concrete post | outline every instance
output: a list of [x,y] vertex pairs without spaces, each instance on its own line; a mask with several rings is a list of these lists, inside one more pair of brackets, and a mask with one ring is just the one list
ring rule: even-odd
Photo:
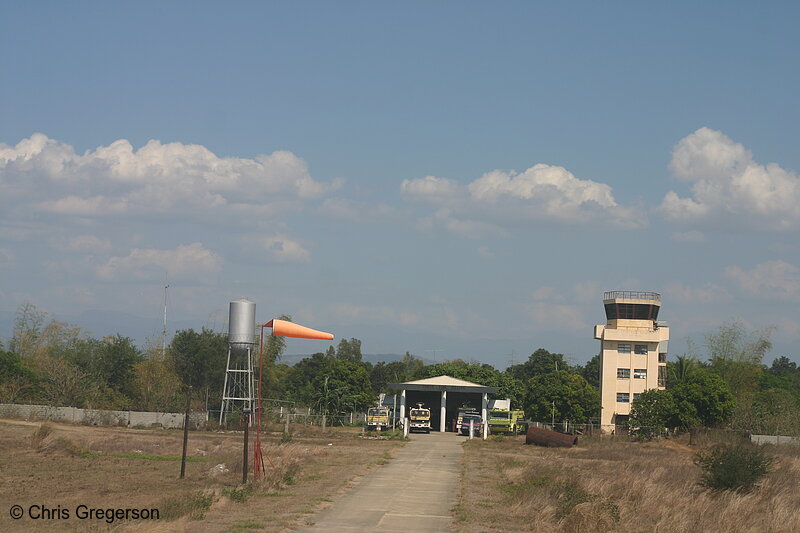
[[471,440],[473,439],[474,431],[474,419],[472,418],[470,418],[469,423],[469,440]]
[[446,431],[446,409],[447,391],[443,390],[441,394],[441,398],[440,421],[440,426],[439,431],[443,433]]
[[488,436],[488,408],[487,410],[488,402],[488,394],[483,392],[482,399],[482,409],[481,413],[482,419],[482,438],[485,440]]
[[405,420],[406,407],[406,391],[404,388],[401,393],[400,408],[400,418],[401,420]]
[[404,438],[407,438],[409,433],[409,421],[406,417],[403,420],[403,430]]

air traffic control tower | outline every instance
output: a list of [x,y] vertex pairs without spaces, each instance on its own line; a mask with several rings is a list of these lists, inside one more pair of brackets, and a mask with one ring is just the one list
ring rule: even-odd
[[594,337],[601,341],[600,364],[601,430],[608,433],[626,422],[630,413],[631,402],[647,389],[662,389],[666,388],[666,361],[668,349],[669,329],[666,323],[657,321],[662,298],[659,293],[631,291],[612,291],[604,293],[603,303],[605,308],[606,325],[595,325]]

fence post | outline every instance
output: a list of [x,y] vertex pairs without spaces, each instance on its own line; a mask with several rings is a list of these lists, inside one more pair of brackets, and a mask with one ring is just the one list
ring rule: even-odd
[[289,424],[290,416],[288,412],[285,417],[285,424],[284,433],[288,434],[289,432]]
[[326,418],[326,414],[323,414],[322,417],[321,424],[321,428],[323,432],[325,431],[326,427],[326,422],[327,422]]

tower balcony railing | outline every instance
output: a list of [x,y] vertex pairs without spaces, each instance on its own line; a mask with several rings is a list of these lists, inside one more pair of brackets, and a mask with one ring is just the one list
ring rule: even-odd
[[620,299],[635,299],[661,301],[661,296],[659,293],[638,291],[608,291],[604,293],[603,300]]

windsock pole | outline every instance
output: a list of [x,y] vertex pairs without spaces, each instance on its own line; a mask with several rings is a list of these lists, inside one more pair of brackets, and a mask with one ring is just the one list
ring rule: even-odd
[[263,458],[260,438],[261,434],[262,398],[263,362],[264,328],[269,327],[273,329],[272,336],[324,340],[334,340],[334,335],[330,333],[312,329],[289,321],[277,319],[274,319],[261,326],[261,338],[259,354],[259,376],[257,410],[257,431],[256,440],[254,444],[254,473],[255,477],[259,477],[263,471]]

